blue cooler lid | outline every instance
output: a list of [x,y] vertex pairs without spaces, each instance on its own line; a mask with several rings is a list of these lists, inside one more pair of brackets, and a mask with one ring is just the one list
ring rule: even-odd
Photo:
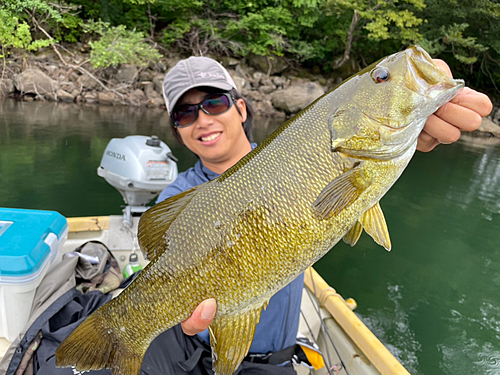
[[65,231],[67,231],[67,222],[66,218],[57,212],[50,211],[4,208],[0,208],[0,282],[13,282],[30,279],[30,276],[42,270],[41,267],[49,260],[51,256],[55,257],[57,253],[51,255],[50,241],[45,241],[51,237],[56,236],[60,240]]

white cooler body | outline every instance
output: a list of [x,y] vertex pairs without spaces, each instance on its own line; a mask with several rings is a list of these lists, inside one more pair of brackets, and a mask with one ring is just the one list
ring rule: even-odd
[[68,228],[66,219],[57,212],[47,211],[0,208],[0,336],[12,342],[25,327],[28,321],[36,290],[45,275],[60,262],[61,258],[59,251],[68,235]]

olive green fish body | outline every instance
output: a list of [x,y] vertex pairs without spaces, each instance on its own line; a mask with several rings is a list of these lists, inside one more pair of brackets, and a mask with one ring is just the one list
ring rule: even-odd
[[215,179],[162,202],[146,212],[140,220],[139,242],[151,261],[132,284],[115,299],[102,307],[77,328],[56,352],[57,365],[74,365],[81,370],[106,367],[112,368],[114,374],[138,374],[144,353],[152,340],[162,332],[188,318],[199,303],[208,298],[217,299],[217,312],[210,328],[215,373],[223,375],[232,374],[248,351],[262,309],[273,295],[321,257],[341,239],[354,246],[363,229],[387,250],[391,247],[386,225],[378,202],[402,173],[415,151],[417,138],[428,116],[457,93],[464,82],[450,80],[434,66],[425,51],[416,47],[386,58],[365,69],[319,99],[281,127],[262,144],[226,172]]

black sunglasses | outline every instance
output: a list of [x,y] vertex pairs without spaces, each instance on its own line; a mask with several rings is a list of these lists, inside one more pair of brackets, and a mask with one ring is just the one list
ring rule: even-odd
[[229,110],[233,104],[235,99],[228,93],[219,93],[210,95],[197,104],[188,104],[179,106],[174,108],[171,115],[172,122],[175,127],[186,127],[194,123],[198,117],[200,108],[205,113],[209,115],[216,115],[221,114]]

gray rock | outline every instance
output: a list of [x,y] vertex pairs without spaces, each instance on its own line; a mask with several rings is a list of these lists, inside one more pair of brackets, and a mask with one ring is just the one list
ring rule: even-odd
[[271,78],[275,86],[276,85],[278,87],[283,88],[284,86],[287,82],[287,78],[280,76],[275,76]]
[[240,66],[242,65],[238,65],[234,68],[236,73],[242,77],[246,77],[248,78],[247,70],[246,72],[244,69]]
[[117,73],[118,72],[118,68],[115,66],[110,66],[108,67],[103,69],[101,73],[104,78],[109,80],[110,79],[114,77]]
[[152,72],[148,70],[144,70],[139,73],[139,80],[142,81],[152,81],[153,79],[153,74]]
[[76,89],[75,84],[76,83],[70,82],[60,82],[59,84],[59,88],[69,93]]
[[227,68],[233,68],[237,66],[240,62],[240,61],[234,58],[230,57],[222,56],[224,57],[220,58],[221,62],[222,65]]
[[271,86],[275,86],[271,78],[266,76],[264,76],[261,80],[261,85]]
[[242,92],[243,87],[245,87],[246,82],[244,78],[240,77],[241,76],[232,75],[233,80],[235,83],[237,91],[240,93]]
[[253,84],[257,86],[261,83],[261,81],[264,76],[264,74],[260,72],[255,72],[253,75]]
[[84,94],[83,98],[85,99],[85,102],[90,103],[97,103],[99,102],[99,98],[97,93],[93,91],[92,91]]
[[0,97],[4,97],[13,92],[14,92],[14,86],[12,81],[13,80],[4,78],[5,79],[0,79]]
[[116,99],[116,95],[112,92],[107,91],[105,92],[99,92],[98,97],[99,103],[102,104],[107,105],[111,105],[115,104]]
[[56,93],[58,89],[58,84],[55,80],[51,79],[48,75],[37,69],[28,69],[13,77],[13,83],[15,88],[23,94],[29,93],[30,94],[35,94],[44,98],[52,100],[56,100]]
[[137,67],[134,65],[129,65],[125,64],[120,66],[115,76],[115,77],[118,82],[125,83],[133,83],[137,76]]
[[166,104],[162,96],[158,94],[158,97],[153,98],[149,101],[156,107],[159,107]]
[[163,87],[163,83],[165,76],[165,74],[155,74],[153,78],[154,88],[154,89],[157,93],[162,94]]
[[240,92],[243,96],[247,97],[251,90],[248,86],[247,88],[248,84],[247,86],[244,86]]
[[98,85],[97,81],[85,74],[80,76],[79,76],[77,80],[77,84],[81,87],[86,90],[94,90]]
[[270,75],[274,75],[283,72],[288,66],[288,64],[284,58],[274,55],[269,57],[269,61],[265,56],[260,56],[252,54],[248,58],[249,63],[257,69],[263,72],[267,73],[269,70],[269,63],[271,63],[271,68]]
[[278,90],[271,94],[271,99],[275,108],[282,110],[288,113],[295,113],[303,109],[320,96],[324,94],[324,90],[317,82],[308,82],[295,86],[291,86],[285,89]]
[[59,72],[59,67],[55,65],[48,65],[50,66],[46,66],[46,68],[47,72],[50,77],[55,78],[59,75],[60,71]]
[[248,93],[245,96],[254,101],[261,101],[263,100],[263,96],[262,95],[259,91],[254,90],[246,92]]
[[57,97],[58,101],[67,102],[73,102],[75,98],[73,95],[61,89],[59,89],[56,94],[57,94]]
[[271,115],[275,113],[276,111],[273,106],[270,100],[263,100],[263,101],[255,103],[254,108],[256,114],[261,115]]
[[481,132],[484,132],[489,133],[497,137],[500,137],[500,126],[496,124],[488,118],[487,119],[486,117],[482,119],[482,122],[480,126],[477,130]]
[[159,95],[154,89],[154,83],[149,81],[145,81],[147,82],[141,82],[142,89],[146,96],[148,97],[152,97],[154,94]]
[[500,123],[500,108],[496,110],[493,110],[492,113],[492,118],[493,122],[498,123],[496,124]]
[[273,86],[267,85],[262,85],[264,86],[260,86],[259,89],[258,89],[261,94],[265,96],[271,93],[276,90],[276,86],[272,85]]
[[148,101],[145,94],[142,90],[138,89],[136,89],[128,95],[128,99],[131,105],[136,106],[140,106],[145,105]]

